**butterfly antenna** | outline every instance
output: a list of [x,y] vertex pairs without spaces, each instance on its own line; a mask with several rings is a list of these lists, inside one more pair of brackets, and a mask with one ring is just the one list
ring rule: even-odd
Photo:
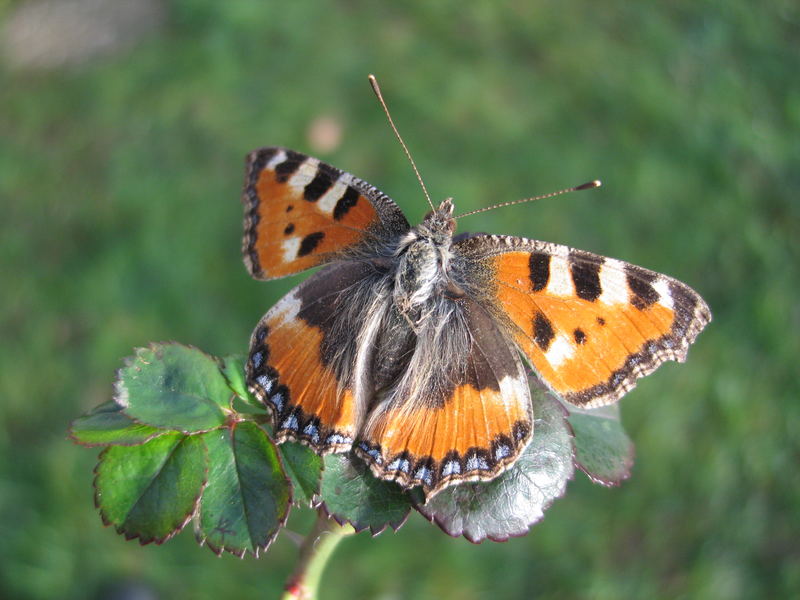
[[412,167],[421,186],[427,200],[433,210],[434,207],[426,187],[417,167],[409,151],[393,121],[387,106],[384,100],[379,86],[377,80],[371,73],[368,77],[370,84],[379,101],[393,131],[401,145]]
[[589,189],[597,188],[601,186],[601,181],[594,180],[583,184],[542,195],[498,204],[457,215],[456,219],[499,208],[539,200],[549,198],[571,192]]

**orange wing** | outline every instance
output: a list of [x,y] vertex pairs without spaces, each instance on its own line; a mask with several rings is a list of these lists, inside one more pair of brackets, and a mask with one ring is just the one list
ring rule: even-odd
[[479,235],[456,244],[460,251],[472,258],[478,269],[488,273],[489,302],[499,307],[516,341],[544,382],[564,399],[576,405],[592,407],[613,403],[635,386],[637,379],[650,373],[667,360],[684,361],[689,347],[711,318],[708,306],[696,292],[677,280],[624,262],[550,243],[511,237]]
[[449,391],[443,394],[424,394],[424,405],[411,405],[402,398],[379,405],[373,409],[356,445],[356,453],[368,462],[376,477],[396,481],[405,487],[422,485],[427,497],[456,482],[475,480],[491,480],[513,463],[529,441],[533,426],[531,402],[526,377],[516,351],[499,330],[491,316],[475,302],[464,299],[463,304],[471,338],[465,370],[453,373]]
[[243,246],[244,261],[253,278],[272,279],[289,275],[327,262],[347,251],[370,244],[379,245],[384,237],[399,235],[408,230],[409,225],[399,208],[390,198],[362,180],[311,157],[286,149],[273,147],[256,150],[247,157],[246,177],[242,197],[245,212]]
[[376,269],[367,262],[342,262],[322,270],[295,288],[275,305],[260,321],[251,338],[250,352],[246,367],[248,388],[271,410],[275,441],[295,440],[310,446],[320,454],[349,450],[357,433],[358,424],[362,422],[364,409],[356,400],[354,394],[352,357],[356,354],[357,328],[352,325],[361,318],[353,313],[360,297],[368,296]]

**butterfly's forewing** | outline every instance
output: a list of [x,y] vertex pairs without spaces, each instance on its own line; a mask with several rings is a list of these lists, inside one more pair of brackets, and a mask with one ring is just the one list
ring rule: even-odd
[[245,182],[242,197],[245,212],[243,246],[244,261],[251,275],[258,279],[274,279],[295,273],[330,261],[348,250],[400,234],[409,229],[408,222],[394,202],[374,187],[355,177],[316,159],[284,148],[271,147],[253,151],[247,158]]
[[690,344],[711,319],[709,308],[700,296],[686,285],[674,279],[633,265],[555,244],[506,236],[479,235],[456,244],[459,251],[472,258],[476,274],[486,282],[487,302],[499,309],[498,317],[507,321],[518,345],[527,356],[542,379],[564,399],[576,405],[592,407],[613,403],[635,386],[637,379],[650,373],[667,360],[684,361]]
[[[465,298],[459,301],[469,335],[465,368],[449,372],[450,379],[447,390],[423,390],[418,401],[409,402],[407,397],[400,397],[373,410],[361,434],[355,451],[369,463],[374,473],[382,479],[396,480],[405,487],[422,486],[429,497],[447,486],[462,481],[491,480],[515,461],[530,439],[533,427],[531,403],[526,377],[517,352],[498,328],[490,314],[476,302]],[[456,360],[444,352],[436,352],[445,366]]]

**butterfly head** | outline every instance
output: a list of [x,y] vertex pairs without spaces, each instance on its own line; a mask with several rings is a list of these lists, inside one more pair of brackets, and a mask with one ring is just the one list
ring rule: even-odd
[[425,217],[423,221],[416,229],[416,234],[422,238],[427,238],[437,245],[444,245],[449,246],[450,240],[456,228],[456,223],[453,217],[454,206],[452,198],[447,198],[440,204],[438,208],[429,212]]

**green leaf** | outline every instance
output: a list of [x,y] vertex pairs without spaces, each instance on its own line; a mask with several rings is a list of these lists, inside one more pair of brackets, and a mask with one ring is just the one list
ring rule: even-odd
[[619,404],[592,409],[582,409],[569,405],[569,422],[574,432],[575,464],[595,482],[605,485],[617,485],[630,476],[633,460],[634,446],[621,425]]
[[156,437],[169,432],[167,430],[159,429],[146,425],[142,425],[135,422],[123,413],[121,407],[112,401],[100,405],[84,415],[72,421],[69,430],[69,435],[75,442],[85,446],[112,445],[118,445],[129,446],[142,444]]
[[381,480],[374,477],[365,463],[353,455],[334,454],[326,456],[324,460],[324,469],[322,474],[321,491],[322,506],[329,516],[341,524],[350,523],[358,533],[368,527],[374,536],[385,529],[387,525],[396,530],[405,522],[410,511],[411,504],[409,496],[395,483]]
[[291,501],[290,485],[282,469],[275,445],[257,425],[249,422],[240,422],[233,427],[213,431],[202,435],[209,450],[209,463],[208,484],[203,493],[196,533],[198,541],[205,544],[217,554],[226,551],[241,557],[248,551],[256,556],[270,545],[288,517]]
[[323,466],[323,459],[308,447],[294,442],[285,442],[279,445],[284,470],[291,480],[294,492],[294,500],[296,504],[310,506],[316,495],[320,493],[321,477]]
[[462,535],[475,544],[487,539],[502,541],[525,534],[531,526],[543,518],[545,509],[565,491],[566,485],[573,473],[571,433],[566,421],[566,414],[559,401],[540,384],[532,382],[531,394],[535,419],[532,440],[512,467],[490,482],[464,483],[445,489],[425,503],[416,502],[417,510],[447,533],[455,537]]
[[95,479],[95,500],[105,524],[112,525],[128,539],[138,538],[141,544],[153,542],[162,543],[181,530],[194,513],[199,501],[205,481],[207,458],[206,447],[198,436],[189,437],[178,434],[165,434],[138,447],[111,446],[101,453]]
[[223,365],[222,372],[226,379],[230,388],[236,395],[240,399],[252,407],[262,410],[266,408],[248,391],[245,378],[245,359],[243,355],[238,354],[224,357],[222,360]]
[[207,431],[223,425],[232,393],[215,359],[197,349],[174,343],[165,343],[137,349],[134,356],[126,361],[126,366],[119,371],[115,387],[115,401],[124,408],[124,413],[141,423],[159,428],[172,429],[188,433]]

